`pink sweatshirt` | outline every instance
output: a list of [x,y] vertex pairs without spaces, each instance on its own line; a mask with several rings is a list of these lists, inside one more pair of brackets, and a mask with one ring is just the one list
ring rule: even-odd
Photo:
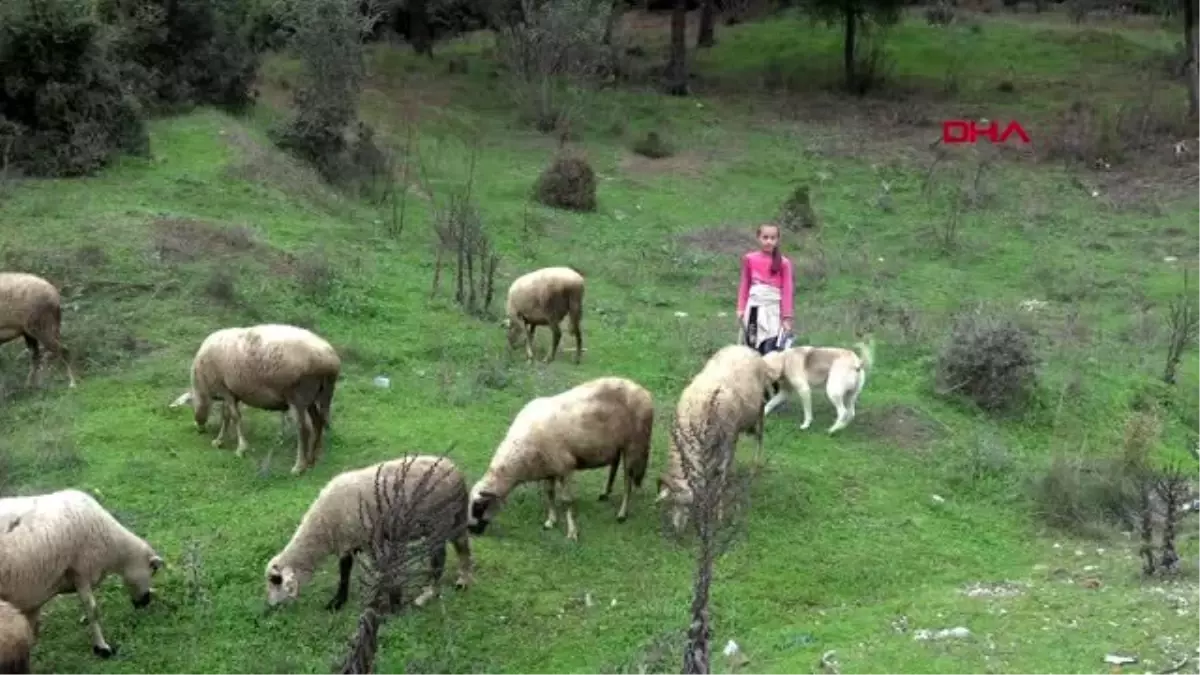
[[740,285],[738,290],[737,307],[738,316],[742,316],[746,308],[750,289],[753,284],[761,283],[780,288],[781,299],[780,315],[782,319],[793,319],[793,296],[794,292],[792,263],[786,256],[782,256],[779,274],[772,275],[770,271],[772,260],[772,256],[761,251],[752,251],[744,256],[742,260]]

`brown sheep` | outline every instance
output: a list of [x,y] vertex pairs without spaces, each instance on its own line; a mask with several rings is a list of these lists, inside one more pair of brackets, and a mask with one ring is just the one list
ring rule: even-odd
[[0,272],[0,345],[22,336],[32,358],[26,386],[40,386],[40,368],[43,358],[42,349],[57,354],[65,366],[71,389],[77,385],[67,348],[61,343],[61,298],[58,289],[48,281],[33,274],[14,272]]
[[572,267],[547,267],[524,275],[511,282],[506,303],[506,317],[502,323],[506,329],[510,348],[516,349],[524,335],[527,359],[532,362],[534,334],[537,326],[549,326],[552,336],[552,345],[545,359],[547,363],[554,361],[562,336],[560,325],[564,317],[569,317],[569,326],[576,342],[574,363],[579,364],[583,350],[583,346],[580,326],[585,286],[584,276]]

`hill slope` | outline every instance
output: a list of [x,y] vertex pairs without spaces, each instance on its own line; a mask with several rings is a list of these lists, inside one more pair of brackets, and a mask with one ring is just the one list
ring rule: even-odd
[[[107,663],[92,658],[76,604],[64,599],[46,608],[35,664],[42,672],[327,672],[353,628],[357,598],[339,615],[323,611],[336,574],[331,560],[288,611],[263,614],[263,565],[282,547],[322,483],[338,472],[408,452],[437,452],[456,442],[455,458],[475,479],[522,403],[607,373],[633,377],[653,391],[660,409],[651,475],[662,467],[673,400],[712,348],[729,340],[737,255],[798,178],[810,175],[823,221],[820,237],[784,240],[800,267],[798,332],[810,343],[844,344],[865,327],[879,338],[878,362],[851,427],[834,439],[821,432],[833,419],[827,401],[817,396],[815,427],[800,433],[794,405],[768,421],[769,467],[756,485],[747,537],[720,562],[713,602],[717,646],[736,639],[759,672],[801,672],[833,648],[844,669],[859,672],[1090,671],[1108,651],[1125,650],[1162,664],[1195,648],[1195,585],[1141,585],[1127,541],[1085,545],[1038,530],[1024,494],[1027,482],[1056,450],[1117,448],[1137,388],[1161,363],[1156,321],[1178,285],[1179,267],[1196,263],[1195,200],[1171,201],[1152,213],[1123,211],[1071,187],[1070,177],[1054,170],[1002,163],[986,178],[987,205],[965,216],[958,255],[936,256],[927,227],[946,217],[942,197],[923,197],[921,166],[821,152],[802,143],[837,129],[747,122],[740,109],[631,94],[623,99],[632,132],[664,121],[685,152],[656,164],[629,154],[620,139],[588,138],[586,148],[601,178],[599,211],[572,216],[526,205],[529,188],[554,149],[551,140],[510,131],[485,109],[457,107],[453,88],[423,114],[419,137],[429,180],[410,190],[403,233],[389,235],[390,214],[341,199],[265,143],[260,123],[205,111],[152,124],[153,160],[129,160],[93,179],[22,183],[0,207],[3,266],[43,273],[65,289],[65,335],[84,364],[80,389],[68,392],[57,373],[40,393],[21,390],[26,355],[14,343],[0,351],[7,491],[87,488],[165,555],[169,566],[158,583],[163,602],[136,613],[113,582],[99,594],[106,634],[122,653]],[[692,551],[662,538],[651,488],[637,494],[628,523],[615,523],[615,505],[595,502],[604,477],[596,471],[580,479],[579,545],[540,528],[541,496],[532,487],[517,492],[489,535],[477,540],[477,586],[387,626],[380,672],[566,672],[676,669],[692,579]],[[318,467],[299,479],[287,475],[294,438],[279,438],[276,414],[247,413],[248,458],[210,447],[185,414],[165,407],[186,385],[189,359],[204,336],[219,327],[266,320],[308,324],[336,344],[348,364],[336,398],[331,445]],[[472,191],[503,256],[498,287],[536,266],[569,262],[589,274],[584,363],[527,364],[508,358],[496,323],[466,318],[443,292],[430,301],[432,233],[426,192],[439,200],[463,180],[469,149],[455,127],[483,132]],[[995,422],[931,394],[932,356],[954,311],[981,298],[1012,309],[1028,298],[1049,301],[1034,314],[1045,359],[1043,407],[1022,420]],[[403,141],[386,104],[430,77],[432,67],[381,49],[364,109],[384,133]],[[915,640],[911,629],[969,626],[972,638],[944,643]],[[1192,438],[1187,418],[1170,417],[1161,443],[1177,449]],[[1189,355],[1181,388],[1196,391],[1196,361]],[[873,203],[882,179],[891,187],[887,210]],[[269,473],[255,470],[269,451],[275,455]],[[389,390],[372,385],[378,373],[391,377]]]

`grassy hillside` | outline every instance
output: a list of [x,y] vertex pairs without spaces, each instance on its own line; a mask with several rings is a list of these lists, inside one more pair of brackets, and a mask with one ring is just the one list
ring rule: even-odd
[[[601,177],[597,213],[577,216],[532,205],[527,194],[557,142],[517,128],[502,82],[489,77],[486,42],[475,38],[442,47],[433,63],[388,46],[373,50],[363,115],[397,148],[412,130],[424,172],[409,190],[400,233],[391,213],[341,197],[271,147],[262,130],[279,113],[296,65],[276,58],[263,69],[264,104],[247,120],[203,110],[151,124],[153,158],[127,160],[93,179],[21,182],[0,203],[2,267],[42,273],[64,289],[64,333],[81,366],[81,387],[69,392],[59,368],[40,392],[22,389],[27,356],[15,342],[0,350],[1,460],[7,494],[75,487],[89,490],[167,558],[155,606],[135,612],[116,581],[98,593],[106,636],[121,652],[109,662],[92,657],[76,600],[64,598],[46,607],[34,665],[39,672],[326,672],[354,628],[359,595],[339,614],[323,610],[337,577],[332,559],[288,610],[265,615],[263,571],[324,482],[336,473],[408,452],[439,452],[456,442],[455,459],[475,479],[523,402],[609,373],[635,378],[654,392],[659,409],[652,472],[624,524],[615,523],[615,504],[596,502],[604,476],[594,471],[580,479],[579,544],[540,527],[541,494],[519,489],[489,534],[475,540],[477,585],[386,626],[379,672],[605,672],[677,669],[692,580],[692,550],[663,537],[651,485],[663,463],[673,400],[712,349],[730,340],[738,255],[798,180],[812,185],[821,233],[783,240],[799,268],[797,333],[811,344],[850,344],[856,331],[871,330],[878,340],[877,363],[851,427],[830,439],[831,406],[818,395],[813,429],[801,433],[794,403],[767,422],[768,466],[755,486],[747,537],[719,563],[713,601],[716,648],[733,638],[746,651],[753,672],[808,672],[828,649],[852,672],[1087,672],[1101,669],[1105,652],[1135,653],[1153,670],[1195,652],[1196,636],[1195,534],[1184,540],[1185,582],[1140,581],[1133,540],[1119,534],[1088,542],[1043,529],[1028,494],[1054,453],[1108,453],[1120,448],[1126,416],[1164,362],[1163,312],[1197,259],[1195,173],[1079,175],[1017,156],[973,179],[977,157],[953,156],[926,181],[932,127],[881,127],[807,114],[794,95],[721,97],[773,68],[760,53],[774,54],[784,83],[824,64],[784,45],[824,45],[836,59],[834,37],[804,22],[787,20],[722,29],[719,47],[700,57],[697,99],[668,99],[634,89],[585,99],[581,145]],[[314,328],[338,347],[346,365],[336,398],[331,445],[317,467],[299,479],[288,475],[295,438],[280,435],[278,414],[247,412],[248,458],[211,448],[184,413],[166,407],[185,387],[191,354],[212,329],[260,321],[293,322]],[[432,299],[432,207],[464,182],[476,142],[473,196],[502,256],[499,287],[530,268],[567,262],[588,273],[584,363],[527,364],[508,355],[497,322],[466,318],[445,289]],[[1083,28],[980,19],[982,28],[953,28],[989,57],[971,81],[1014,80],[1018,102],[986,85],[967,85],[969,104],[1028,111],[1039,124],[1084,87],[1106,101],[1130,95],[1140,69],[1173,39],[1152,29]],[[1047,304],[1027,313],[1045,362],[1037,405],[1020,418],[997,420],[933,394],[933,358],[955,311],[981,301],[1013,311],[1030,298]],[[913,21],[899,28],[894,42],[905,83],[940,78],[951,47],[938,30]],[[1186,404],[1165,417],[1160,449],[1173,457],[1195,441],[1197,361],[1188,353],[1178,387]],[[968,183],[977,206],[962,214],[956,252],[936,252],[952,189]],[[680,152],[655,162],[629,153],[630,141],[651,128],[664,131]],[[913,631],[963,626],[973,633],[965,640],[916,641]],[[466,58],[468,74],[446,75],[449,58]],[[950,114],[921,98],[933,120]],[[1072,79],[1087,63],[1095,83]]]

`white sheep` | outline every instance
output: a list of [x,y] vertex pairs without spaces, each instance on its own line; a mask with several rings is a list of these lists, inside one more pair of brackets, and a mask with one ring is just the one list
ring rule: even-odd
[[146,607],[152,599],[151,579],[163,565],[163,560],[148,543],[125,527],[91,496],[78,490],[69,489],[46,494],[0,499],[0,598],[17,608],[36,626],[41,607],[58,595],[74,592],[79,596],[89,625],[94,653],[107,659],[117,651],[103,637],[93,590],[109,573],[120,574],[136,608]]
[[241,403],[264,410],[289,413],[298,429],[297,458],[291,472],[296,475],[314,466],[321,448],[324,430],[328,427],[331,403],[340,373],[340,358],[329,343],[306,329],[283,324],[264,324],[251,327],[237,327],[218,330],[208,336],[197,350],[191,369],[191,388],[170,405],[176,407],[191,401],[198,430],[203,434],[212,400],[222,400],[220,429],[212,443],[214,447],[220,447],[230,425],[237,431],[237,457],[243,456],[248,446],[242,430]]
[[[682,530],[687,521],[687,512],[694,499],[693,489],[700,486],[698,475],[688,481],[688,475],[704,466],[704,454],[729,449],[722,444],[735,443],[742,433],[752,434],[757,442],[755,461],[762,461],[764,390],[780,378],[779,368],[766,361],[755,349],[742,345],[729,345],[717,351],[683,391],[678,402],[669,447],[667,464],[658,481],[657,503],[672,497],[672,521],[677,531]],[[730,468],[727,462],[719,468],[723,475]],[[725,459],[730,463],[733,456],[731,452]]]
[[565,505],[568,540],[577,540],[578,534],[574,516],[574,488],[571,481],[574,471],[610,467],[606,488],[599,500],[606,500],[610,497],[620,462],[625,462],[625,492],[617,517],[619,523],[626,520],[632,488],[642,484],[649,461],[655,406],[650,392],[632,380],[615,377],[604,377],[587,382],[557,395],[532,399],[520,410],[494,454],[487,472],[471,489],[470,530],[480,535],[502,507],[507,495],[518,485],[533,481],[543,481],[548,510],[544,528],[551,529],[557,521],[556,499]]
[[564,317],[569,317],[569,327],[575,338],[576,345],[574,363],[579,364],[583,350],[581,323],[585,282],[581,273],[570,267],[547,267],[528,273],[514,280],[510,286],[506,302],[506,317],[501,324],[506,328],[509,347],[516,349],[524,335],[527,359],[531,362],[534,358],[533,352],[534,334],[537,326],[549,326],[552,336],[551,347],[545,359],[547,363],[554,361],[562,336],[560,324]]
[[[338,474],[328,482],[308,509],[288,544],[266,566],[267,605],[273,606],[294,600],[325,558],[335,554],[339,556],[339,583],[333,599],[326,605],[329,610],[341,609],[348,597],[349,583],[355,554],[369,548],[373,532],[370,516],[389,509],[379,507],[379,494],[392,494],[391,488],[381,491],[376,487],[401,484],[401,494],[407,501],[399,506],[417,527],[410,535],[416,538],[446,537],[455,550],[459,569],[456,585],[460,590],[471,585],[473,564],[469,539],[466,529],[468,501],[465,476],[449,458],[424,455],[413,455]],[[432,541],[430,546],[431,572],[430,582],[413,603],[420,607],[436,594],[446,561],[446,542]]]
[[30,654],[35,640],[33,628],[25,615],[9,603],[0,601],[0,674],[22,675],[30,673]]
[[22,336],[30,353],[31,362],[26,385],[31,386],[40,386],[40,368],[44,357],[42,350],[55,353],[65,366],[69,381],[69,387],[74,388],[76,384],[68,350],[61,342],[61,298],[58,289],[50,282],[34,274],[11,272],[0,272],[0,345]]

